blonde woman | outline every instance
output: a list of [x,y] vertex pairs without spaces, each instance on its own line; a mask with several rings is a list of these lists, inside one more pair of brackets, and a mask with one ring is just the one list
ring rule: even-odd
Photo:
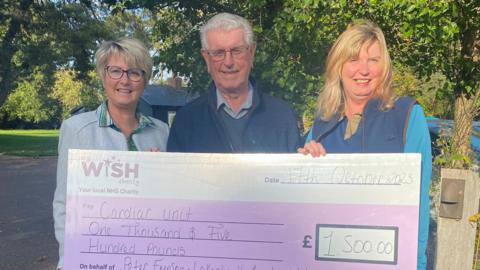
[[68,149],[91,149],[137,151],[165,151],[169,130],[167,125],[159,120],[144,115],[137,111],[137,105],[150,78],[152,70],[152,62],[147,49],[141,41],[131,38],[121,38],[117,40],[104,42],[97,51],[95,56],[97,73],[102,80],[107,99],[98,107],[96,111],[88,112],[73,116],[62,123],[58,147],[57,182],[53,203],[53,213],[56,238],[59,244],[59,258],[58,269],[63,269],[63,256],[65,216],[65,205],[67,174],[67,165]]
[[426,249],[428,237],[429,221],[429,191],[431,171],[431,142],[425,117],[422,108],[412,99],[408,97],[397,97],[392,88],[392,65],[383,33],[380,28],[371,22],[363,20],[351,24],[338,38],[331,49],[327,57],[325,77],[325,85],[318,99],[317,109],[318,115],[303,147],[298,149],[299,153],[308,154],[316,157],[330,153],[422,153],[422,166],[418,255],[418,269],[426,269]]

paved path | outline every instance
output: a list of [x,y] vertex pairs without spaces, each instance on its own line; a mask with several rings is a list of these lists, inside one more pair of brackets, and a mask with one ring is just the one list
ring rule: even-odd
[[58,247],[54,236],[51,204],[55,187],[56,157],[46,157],[36,158],[16,157],[0,155],[0,270],[22,270],[26,269],[43,270],[54,270],[58,258],[57,251]]

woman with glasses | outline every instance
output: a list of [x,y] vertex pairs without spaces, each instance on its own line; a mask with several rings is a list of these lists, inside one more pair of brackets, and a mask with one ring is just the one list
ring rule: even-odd
[[55,235],[59,243],[59,269],[63,268],[63,247],[65,216],[65,205],[67,174],[67,158],[69,149],[87,149],[137,151],[165,151],[169,130],[166,124],[158,120],[141,114],[137,109],[138,102],[143,93],[144,89],[150,78],[152,70],[152,62],[147,49],[141,41],[131,38],[121,38],[117,40],[104,42],[97,51],[95,56],[97,72],[102,81],[107,99],[94,111],[73,116],[62,123],[58,147],[57,182],[53,203],[53,211],[55,230]]

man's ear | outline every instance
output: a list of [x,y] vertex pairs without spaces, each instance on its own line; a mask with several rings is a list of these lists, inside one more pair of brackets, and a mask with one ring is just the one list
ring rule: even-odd
[[207,66],[207,70],[209,74],[210,73],[209,56],[208,52],[204,49],[201,49],[201,53],[204,60]]

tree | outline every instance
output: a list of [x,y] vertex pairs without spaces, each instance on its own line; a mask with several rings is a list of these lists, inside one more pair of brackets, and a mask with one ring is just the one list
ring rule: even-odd
[[[330,44],[328,40],[332,35],[337,36],[352,19],[366,18],[376,22],[383,29],[390,47],[390,51],[395,61],[411,67],[414,72],[422,77],[435,79],[439,74],[445,78],[445,84],[439,88],[438,96],[448,101],[448,94],[453,95],[455,102],[454,110],[455,132],[452,141],[453,156],[464,157],[454,161],[449,166],[458,167],[467,166],[470,153],[470,136],[472,132],[472,121],[478,110],[478,101],[480,82],[480,19],[480,2],[475,0],[457,1],[381,1],[345,1],[327,2],[311,0],[303,1],[285,1],[284,8],[285,14],[277,18],[276,23],[286,34],[287,45],[282,45],[295,53],[290,47],[303,42],[310,44],[315,44],[314,48],[321,48],[324,41]],[[300,66],[306,66],[310,71],[308,60],[302,60]],[[300,45],[302,50],[310,50],[304,45]],[[305,39],[298,39],[298,37],[308,37]]]
[[55,74],[55,81],[50,94],[49,97],[56,100],[60,104],[59,109],[61,115],[61,119],[65,119],[71,115],[72,110],[80,106],[85,107],[90,110],[97,107],[103,99],[103,96],[100,91],[102,88],[98,79],[94,71],[89,72],[87,76],[90,80],[78,80],[76,71],[63,69],[57,71]]
[[[407,53],[402,55],[420,72],[430,76],[433,72],[441,72],[453,86],[455,102],[454,121],[455,119],[454,135],[452,139],[452,150],[454,155],[463,158],[453,160],[450,166],[456,168],[462,168],[468,165],[468,159],[471,151],[470,137],[472,133],[472,124],[478,110],[477,106],[480,84],[480,20],[480,1],[440,1],[430,2],[422,1],[409,5],[405,12],[408,20],[402,25],[403,45],[416,48],[415,53]],[[426,59],[419,64],[419,52],[424,55],[420,60]]]
[[[308,89],[312,90],[316,89],[320,75],[301,74],[295,70],[296,66],[290,65],[287,70],[283,65],[277,64],[283,61],[299,61],[295,58],[284,54],[289,48],[281,48],[280,43],[275,43],[279,37],[277,32],[271,32],[276,16],[282,11],[283,1],[267,1],[263,0],[247,1],[120,1],[103,1],[110,5],[114,11],[124,13],[135,13],[149,11],[142,14],[146,25],[152,27],[147,31],[150,38],[150,43],[155,52],[154,59],[155,64],[163,69],[172,71],[175,75],[188,78],[190,87],[198,92],[205,91],[211,81],[200,53],[201,47],[198,28],[217,12],[232,12],[245,17],[251,21],[258,38],[258,46],[255,66],[252,72],[264,90],[284,98],[292,102],[299,112],[303,111],[304,107],[303,97],[305,97],[304,85],[308,85]],[[288,76],[280,76],[285,73],[296,75],[295,80],[287,80]],[[309,78],[304,84],[304,78]],[[273,49],[274,53],[270,53]]]
[[48,106],[54,103],[52,100],[48,98],[48,80],[40,68],[36,68],[33,73],[20,81],[14,91],[9,95],[7,100],[1,110],[8,115],[9,120],[20,119],[29,122],[38,123],[47,121],[54,117],[57,111],[54,106]]
[[411,67],[397,64],[395,68],[394,77],[394,87],[398,95],[403,96],[410,96],[415,98],[419,103],[421,105],[427,116],[433,116],[446,119],[450,119],[453,118],[453,108],[454,98],[452,94],[452,89],[449,84],[444,75],[436,73],[427,78],[418,78],[414,73]]
[[16,84],[38,67],[48,76],[52,76],[57,68],[63,66],[69,66],[79,71],[78,75],[81,79],[92,67],[92,55],[97,46],[98,40],[108,36],[108,32],[103,26],[102,22],[96,18],[91,1],[39,1],[27,0],[17,1],[8,0],[0,2],[0,106],[4,103],[9,93],[16,88]]
[[61,114],[63,119],[68,117],[71,110],[80,105],[81,102],[80,95],[82,87],[82,82],[75,80],[76,75],[74,71],[70,70],[60,70],[55,73],[55,82],[53,86],[53,90],[49,96],[59,101],[61,110]]
[[0,13],[1,29],[2,38],[0,48],[0,104],[2,104],[6,99],[9,92],[12,87],[13,78],[12,77],[13,70],[11,62],[14,55],[17,50],[14,45],[14,40],[16,39],[22,25],[25,24],[26,18],[24,15],[33,3],[33,0],[23,0],[21,1],[6,1],[1,4],[0,9],[3,13]]
[[[395,64],[409,67],[423,81],[431,84],[444,82],[444,86],[437,86],[433,89],[423,89],[423,85],[416,85],[424,91],[435,92],[436,102],[448,101],[452,95],[455,99],[455,134],[453,138],[453,151],[459,156],[468,157],[470,150],[469,138],[471,133],[472,121],[478,107],[479,69],[479,49],[480,9],[478,0],[462,0],[416,1],[402,0],[390,1],[382,0],[362,1],[279,0],[223,1],[171,1],[110,0],[103,1],[119,12],[136,11],[143,8],[151,12],[152,29],[149,33],[153,47],[160,53],[154,61],[183,76],[190,78],[190,85],[196,89],[205,89],[208,78],[199,53],[198,27],[216,12],[229,11],[244,16],[250,20],[258,37],[257,55],[253,72],[267,90],[288,100],[300,113],[306,110],[322,85],[322,75],[325,56],[334,40],[353,20],[363,18],[376,22],[384,31]],[[465,166],[464,158],[452,165],[459,167]]]

